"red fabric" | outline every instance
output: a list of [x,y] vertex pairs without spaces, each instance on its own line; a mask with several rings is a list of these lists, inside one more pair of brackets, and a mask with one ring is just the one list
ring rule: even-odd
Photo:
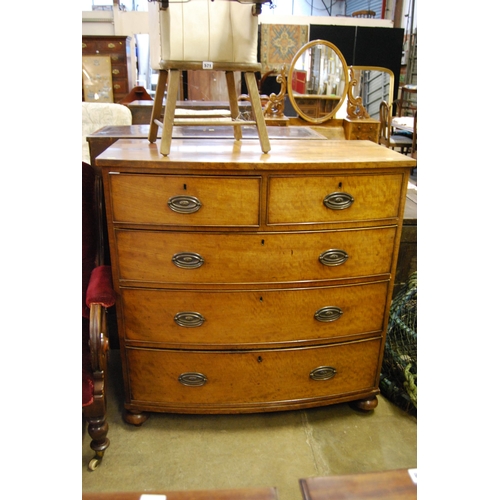
[[82,328],[82,406],[87,406],[93,403],[93,394],[94,386],[93,382],[89,342],[89,320],[83,317]]
[[94,214],[94,172],[92,168],[89,164],[82,162],[82,316],[89,318],[89,309],[86,304],[86,294],[92,270],[95,266],[96,238],[94,230],[95,225]]
[[94,268],[91,274],[90,280],[86,295],[86,304],[89,308],[91,304],[99,304],[106,308],[115,305],[115,293],[112,286],[112,280],[111,267],[109,266],[103,265]]

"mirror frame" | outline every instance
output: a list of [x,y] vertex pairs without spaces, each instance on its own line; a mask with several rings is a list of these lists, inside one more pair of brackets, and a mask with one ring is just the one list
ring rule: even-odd
[[377,71],[389,74],[389,100],[387,101],[390,108],[394,102],[394,98],[395,78],[393,71],[388,68],[384,67],[376,66],[361,66],[353,65],[352,68],[356,71]]
[[[310,41],[301,47],[295,55],[290,65],[288,77],[288,85],[287,92],[291,104],[300,117],[309,122],[314,123],[322,123],[334,118],[337,112],[341,107],[346,97],[349,83],[349,77],[348,68],[344,56],[336,46],[330,42],[320,39]],[[294,66],[299,59],[307,50],[317,45],[323,45],[332,49],[339,58],[341,62],[344,72],[345,83],[343,91],[337,104],[330,113],[320,118],[314,118],[304,113],[298,105],[293,94],[292,85]]]

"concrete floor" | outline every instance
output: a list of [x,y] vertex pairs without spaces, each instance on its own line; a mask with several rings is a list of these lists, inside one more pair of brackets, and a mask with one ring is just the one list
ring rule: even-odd
[[343,404],[313,409],[250,415],[196,415],[152,414],[148,421],[138,428],[125,423],[121,417],[123,395],[119,354],[117,350],[111,350],[108,404],[109,439],[111,443],[100,466],[92,473],[86,467],[93,454],[89,447],[90,439],[83,424],[82,433],[82,492],[99,492],[218,489],[263,486],[277,487],[280,500],[301,500],[298,478],[417,467],[417,421],[380,395],[378,407],[372,413],[360,413]]

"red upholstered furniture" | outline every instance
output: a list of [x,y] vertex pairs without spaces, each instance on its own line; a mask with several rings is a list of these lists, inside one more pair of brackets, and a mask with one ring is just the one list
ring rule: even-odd
[[106,419],[106,398],[105,387],[108,341],[105,312],[107,308],[115,304],[115,294],[112,287],[111,268],[102,264],[103,252],[98,246],[94,189],[95,183],[95,176],[92,167],[88,164],[82,161],[82,323],[82,404],[83,414],[88,424],[88,432],[92,439],[90,447],[95,451],[95,456],[89,461],[89,467],[92,471],[98,466],[109,443],[107,436],[108,426]]

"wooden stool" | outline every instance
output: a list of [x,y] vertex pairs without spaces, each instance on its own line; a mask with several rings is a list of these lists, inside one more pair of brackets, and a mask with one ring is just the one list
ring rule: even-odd
[[[151,67],[159,71],[159,76],[150,124],[149,142],[155,142],[158,134],[158,126],[162,127],[160,151],[162,155],[169,155],[171,146],[173,125],[185,125],[234,126],[234,138],[241,141],[242,135],[241,125],[256,125],[262,150],[265,154],[271,149],[261,105],[255,72],[261,71],[261,64],[257,62],[258,34],[258,16],[260,4],[269,0],[251,0],[239,1],[229,0],[214,2],[210,0],[178,0],[177,2],[157,1],[148,3],[149,16]],[[179,116],[179,111],[175,109],[179,88],[181,71],[225,71],[229,97],[230,115],[226,119],[218,117],[215,109],[213,115],[195,116],[201,113],[195,113],[188,118]],[[244,72],[253,113],[253,121],[240,120],[234,71]],[[163,98],[167,89],[167,97],[163,122],[160,120]]]

